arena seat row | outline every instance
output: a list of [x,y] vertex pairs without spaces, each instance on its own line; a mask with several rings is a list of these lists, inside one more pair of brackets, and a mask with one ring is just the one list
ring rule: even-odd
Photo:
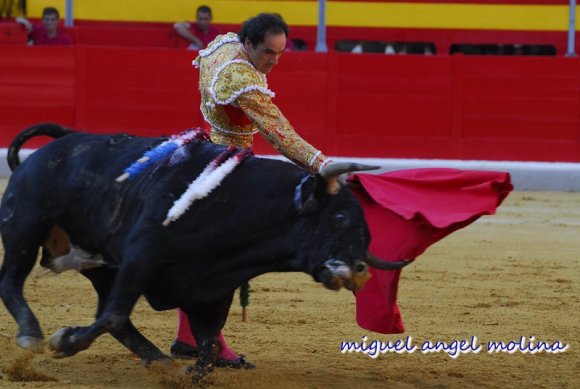
[[[108,22],[80,20],[75,22],[75,26],[64,28],[76,44],[111,46],[156,47],[169,47],[184,48],[188,46],[187,42],[179,37],[173,29],[173,23],[119,22]],[[346,31],[341,28],[327,29],[327,45],[329,50],[334,50],[337,42],[343,39],[360,40],[386,38],[384,29],[359,29]],[[28,42],[26,33],[21,25],[13,21],[0,21],[0,44],[16,44],[24,45]],[[316,46],[317,27],[313,26],[291,26],[290,37],[299,42],[301,47],[307,50],[314,50]],[[215,24],[216,28],[221,32],[238,31],[239,27],[237,24]],[[34,23],[38,23],[38,20],[30,20]]]

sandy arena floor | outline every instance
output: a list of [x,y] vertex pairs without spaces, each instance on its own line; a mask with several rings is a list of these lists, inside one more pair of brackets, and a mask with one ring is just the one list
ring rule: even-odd
[[[501,388],[578,388],[580,380],[580,289],[580,193],[514,192],[506,201],[496,216],[485,217],[466,229],[459,231],[430,248],[417,262],[404,270],[400,285],[399,302],[406,325],[406,334],[385,336],[362,330],[354,322],[354,299],[348,291],[331,292],[316,284],[305,274],[270,274],[251,281],[250,322],[241,322],[241,308],[235,303],[225,330],[231,345],[259,366],[254,370],[218,369],[206,381],[207,387],[224,388]],[[184,362],[146,368],[130,353],[108,335],[102,336],[87,350],[67,359],[52,359],[49,353],[33,355],[17,347],[14,340],[16,326],[3,306],[0,310],[0,388],[165,388],[182,387]],[[37,266],[26,283],[26,295],[47,336],[63,325],[90,324],[97,299],[88,282],[78,274],[47,275]],[[363,335],[383,342],[408,339],[419,347],[426,341],[476,340],[481,352],[462,354],[454,359],[445,352],[423,353],[419,350],[400,354],[385,353],[373,359],[361,353],[340,353],[341,341],[360,341]],[[132,316],[136,326],[166,352],[175,333],[176,312],[156,312],[141,301]],[[487,353],[487,343],[491,341],[520,341],[521,336],[553,344],[557,341],[569,348],[561,353]],[[6,184],[1,180],[0,193]]]

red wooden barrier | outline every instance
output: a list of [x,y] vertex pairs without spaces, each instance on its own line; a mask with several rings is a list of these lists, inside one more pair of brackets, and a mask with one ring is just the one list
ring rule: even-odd
[[24,27],[20,24],[13,22],[2,22],[0,19],[0,45],[23,45],[27,44],[28,38],[27,34]]
[[74,127],[93,132],[109,132],[124,131],[146,135],[170,134],[193,125],[201,125],[201,115],[199,111],[200,100],[197,85],[198,72],[191,64],[197,53],[185,50],[129,48],[86,46],[78,46],[77,51],[77,109]]
[[75,126],[76,94],[77,77],[76,72],[76,50],[71,47],[46,47],[10,46],[0,46],[0,113],[0,146],[5,147],[19,130],[31,124],[50,120],[68,126]]
[[[580,59],[557,57],[400,56],[365,54],[296,52],[285,54],[278,66],[269,77],[270,86],[277,94],[275,101],[300,133],[312,143],[331,155],[373,157],[433,158],[538,161],[580,161]],[[196,53],[179,49],[86,46],[79,45],[72,47],[36,47],[0,46],[0,140],[0,146],[5,147],[17,132],[29,125],[50,120],[81,130],[105,133],[124,131],[144,135],[170,134],[201,123],[197,85],[197,71],[190,65]],[[258,135],[256,145],[257,153],[274,153]]]

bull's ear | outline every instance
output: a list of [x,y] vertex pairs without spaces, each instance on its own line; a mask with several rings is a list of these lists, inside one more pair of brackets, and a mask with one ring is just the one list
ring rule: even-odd
[[302,206],[298,211],[299,216],[300,215],[306,215],[313,214],[317,212],[319,208],[319,203],[317,199],[316,198],[315,199],[313,194],[311,194],[306,201],[305,200]]
[[319,176],[311,175],[304,177],[296,187],[294,199],[295,203],[295,209],[299,215],[306,215],[318,212],[320,203],[318,199],[321,193],[324,193],[322,182]]

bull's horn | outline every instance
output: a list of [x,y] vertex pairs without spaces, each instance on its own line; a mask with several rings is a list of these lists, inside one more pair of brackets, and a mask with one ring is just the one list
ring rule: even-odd
[[332,195],[337,194],[340,190],[340,185],[338,181],[338,177],[340,174],[352,172],[357,171],[372,170],[380,168],[379,166],[375,166],[359,164],[350,162],[332,162],[322,169],[321,175],[327,182],[327,192]]
[[341,174],[346,173],[357,171],[362,171],[379,169],[381,166],[376,166],[360,164],[351,162],[332,162],[325,166],[320,174],[321,174],[323,178],[328,179],[332,177],[336,177]]
[[366,263],[371,267],[382,270],[397,270],[402,268],[413,262],[415,259],[406,260],[393,262],[385,261],[378,258],[367,252],[367,258],[362,261]]

